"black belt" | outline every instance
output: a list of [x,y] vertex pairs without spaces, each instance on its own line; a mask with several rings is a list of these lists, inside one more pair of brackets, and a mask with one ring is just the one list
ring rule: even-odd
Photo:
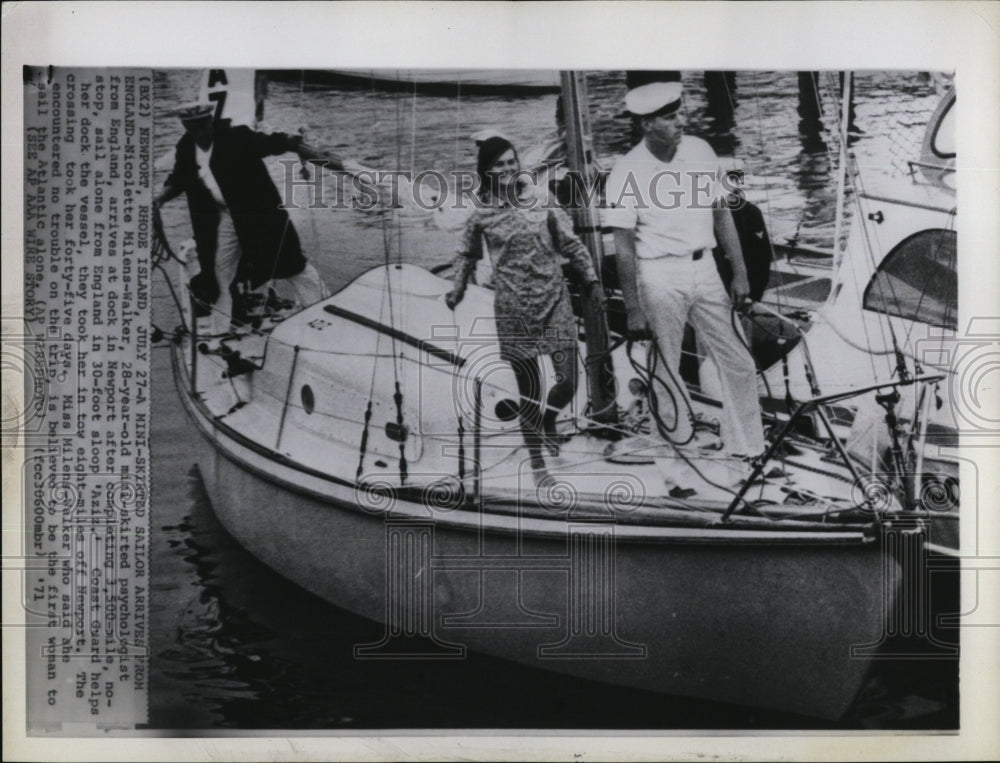
[[711,253],[711,249],[706,247],[695,251],[689,254],[666,254],[658,257],[644,258],[645,259],[656,260],[670,258],[689,259],[694,261],[698,261],[704,256]]
[[682,259],[690,259],[694,261],[697,261],[707,254],[709,254],[711,250],[707,248],[703,248],[688,254],[671,254],[666,256],[671,257],[678,257]]

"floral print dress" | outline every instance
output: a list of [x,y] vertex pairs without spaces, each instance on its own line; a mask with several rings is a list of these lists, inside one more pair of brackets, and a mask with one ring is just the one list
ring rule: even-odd
[[569,216],[561,209],[525,209],[512,206],[491,206],[475,209],[466,224],[455,261],[455,284],[460,288],[483,255],[484,239],[493,265],[494,307],[501,357],[508,361],[539,356],[572,347],[577,340],[577,328],[562,268],[562,258],[568,259],[573,275],[582,286],[598,280],[588,250],[574,234]]

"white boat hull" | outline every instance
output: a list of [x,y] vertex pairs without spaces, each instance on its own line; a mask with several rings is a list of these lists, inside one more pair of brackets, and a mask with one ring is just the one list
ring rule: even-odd
[[[356,647],[357,658],[459,658],[468,649],[544,669],[643,689],[836,719],[846,711],[866,678],[872,647],[880,640],[898,583],[899,569],[875,541],[850,533],[741,532],[574,520],[556,512],[552,520],[498,513],[434,508],[425,503],[361,496],[350,483],[295,466],[228,430],[196,399],[180,396],[203,436],[197,459],[212,505],[222,524],[247,550],[283,576],[333,604],[387,625],[384,643]],[[180,344],[173,352],[179,389],[188,385]]]

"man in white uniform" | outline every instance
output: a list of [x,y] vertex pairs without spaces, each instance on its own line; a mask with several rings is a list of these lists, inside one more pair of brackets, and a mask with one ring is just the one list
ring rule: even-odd
[[[608,181],[605,224],[614,229],[618,268],[630,332],[651,329],[668,368],[658,375],[678,380],[684,325],[691,322],[700,345],[717,365],[724,398],[723,440],[728,453],[753,458],[765,450],[754,363],[730,314],[734,306],[741,309],[749,293],[746,270],[731,213],[720,201],[720,163],[710,145],[696,137],[683,135],[680,114],[682,87],[679,82],[654,82],[634,88],[626,95],[626,107],[641,123],[644,139],[616,163]],[[691,440],[693,424],[689,399],[683,384],[674,383],[671,391],[679,409],[672,440],[680,445]],[[726,294],[711,253],[718,241],[733,270],[732,294]],[[661,388],[658,395],[664,419],[669,418],[669,395]]]

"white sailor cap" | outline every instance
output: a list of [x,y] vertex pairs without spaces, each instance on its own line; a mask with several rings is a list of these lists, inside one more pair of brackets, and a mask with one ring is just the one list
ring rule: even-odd
[[480,146],[488,140],[494,137],[500,137],[510,143],[512,142],[507,135],[495,128],[484,128],[470,136],[478,147]]
[[186,124],[200,121],[213,116],[215,109],[215,105],[208,101],[197,101],[180,106],[175,112],[182,122]]
[[721,156],[719,160],[721,170],[727,175],[741,181],[744,179],[746,172],[745,162],[739,158],[731,156]]
[[681,82],[652,82],[632,89],[626,94],[625,101],[626,109],[635,116],[643,116],[662,111],[671,113],[679,109],[681,101],[682,87]]

